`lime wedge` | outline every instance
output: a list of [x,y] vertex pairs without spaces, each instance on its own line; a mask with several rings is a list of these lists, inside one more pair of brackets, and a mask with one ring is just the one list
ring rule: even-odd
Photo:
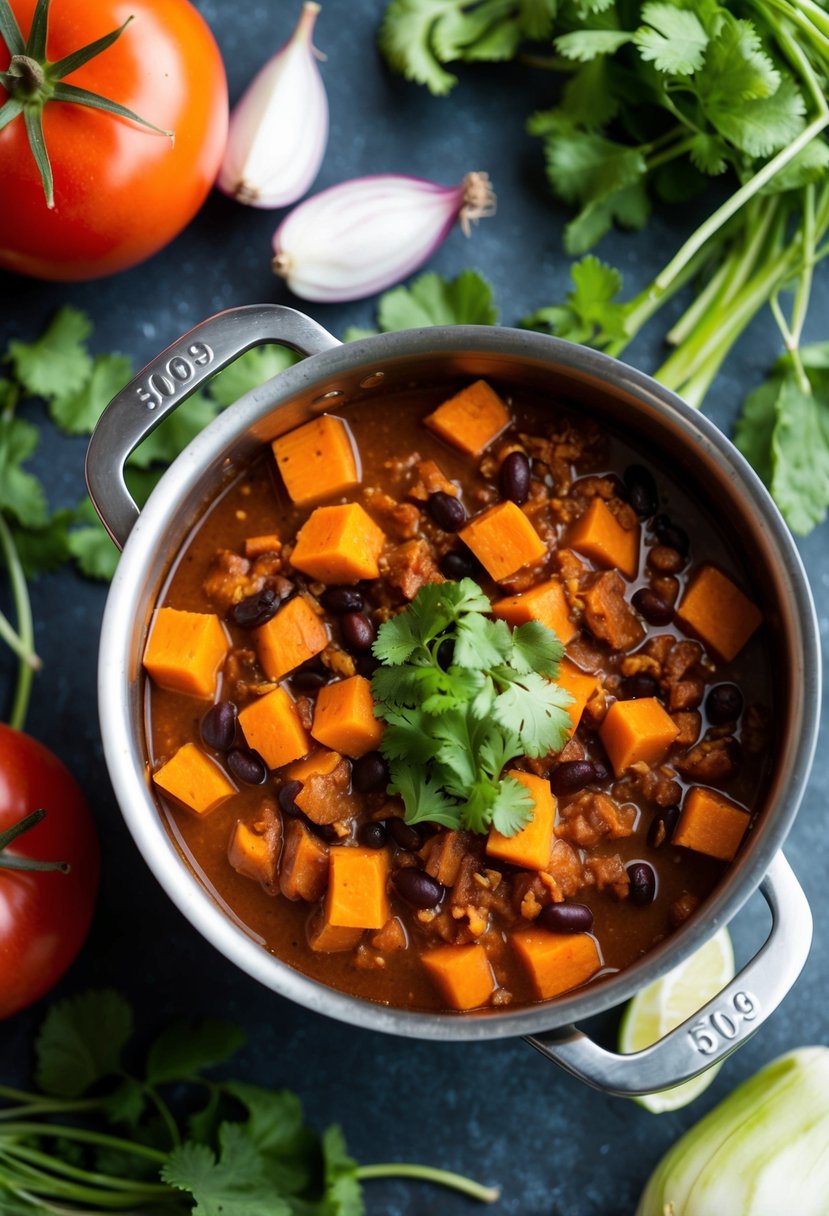
[[[626,1054],[641,1050],[658,1040],[698,1010],[734,977],[735,969],[733,946],[727,929],[722,928],[691,956],[663,977],[642,990],[629,1002],[622,1019],[619,1035],[619,1050]],[[633,1099],[650,1111],[656,1113],[676,1110],[690,1103],[711,1084],[720,1066],[715,1064],[696,1077],[675,1087]]]

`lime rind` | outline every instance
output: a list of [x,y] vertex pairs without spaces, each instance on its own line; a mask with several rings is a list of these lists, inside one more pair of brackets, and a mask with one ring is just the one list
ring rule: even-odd
[[[619,1050],[626,1055],[648,1047],[691,1016],[720,991],[735,975],[735,964],[733,946],[728,930],[724,927],[719,930],[691,956],[668,973],[642,990],[627,1004],[619,1030]],[[653,1113],[662,1113],[679,1109],[694,1100],[712,1083],[721,1065],[715,1064],[699,1075],[672,1088],[634,1098],[637,1103]]]

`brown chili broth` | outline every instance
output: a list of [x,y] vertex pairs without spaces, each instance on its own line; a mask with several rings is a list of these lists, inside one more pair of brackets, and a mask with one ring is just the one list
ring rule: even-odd
[[[227,861],[227,845],[237,818],[252,820],[265,792],[275,793],[271,779],[265,787],[245,788],[204,819],[162,799],[165,823],[197,877],[229,915],[266,948],[289,965],[319,981],[362,998],[401,1007],[430,1009],[443,1007],[413,948],[390,953],[382,970],[357,967],[353,953],[313,953],[305,942],[310,905],[267,894],[259,884],[238,874]],[[728,866],[688,850],[665,845],[656,852],[646,844],[647,831],[657,808],[643,809],[632,837],[602,842],[591,850],[591,856],[618,853],[625,862],[644,858],[657,868],[658,898],[642,908],[595,889],[583,888],[575,898],[591,907],[604,967],[596,978],[630,965],[671,932],[667,914],[672,902],[687,891],[704,903]],[[158,604],[193,611],[209,610],[201,587],[217,547],[242,552],[246,536],[276,532],[285,540],[293,536],[312,508],[294,509],[281,485],[269,449],[223,492],[198,522],[169,575]],[[362,461],[363,483],[353,496],[386,478],[382,460],[418,452],[423,459],[434,459],[449,478],[473,487],[484,486],[477,461],[446,445],[419,421],[448,395],[445,388],[397,394],[388,407],[374,399],[335,411],[348,421]],[[645,463],[655,474],[660,496],[660,508],[691,536],[691,559],[679,577],[683,586],[689,572],[702,561],[714,561],[733,574],[750,596],[762,602],[736,555],[713,522],[652,456],[608,433],[604,458],[591,467],[580,463],[575,475],[621,473],[631,463]],[[206,703],[161,689],[147,680],[147,736],[154,769],[187,741],[199,742],[199,725]],[[754,703],[771,710],[771,670],[765,646],[769,630],[761,628],[731,664],[720,666],[712,683],[730,679],[742,688],[746,705]],[[772,757],[746,757],[734,778],[716,787],[750,808],[760,805]],[[551,405],[518,393],[508,399],[518,432],[546,434]],[[496,965],[497,979],[513,996],[512,1007],[536,1002],[523,970],[506,948]],[[603,755],[596,737],[579,733],[591,757]],[[647,638],[663,633],[684,636],[675,624],[648,628]],[[391,893],[392,913],[402,913],[408,926],[411,912]],[[484,579],[483,586],[491,595],[508,594]],[[648,580],[643,577],[627,589],[627,597]],[[603,670],[616,670],[619,660],[613,658]],[[556,404],[554,417],[568,416]],[[476,509],[465,490],[470,515]],[[702,737],[708,724],[703,710]]]

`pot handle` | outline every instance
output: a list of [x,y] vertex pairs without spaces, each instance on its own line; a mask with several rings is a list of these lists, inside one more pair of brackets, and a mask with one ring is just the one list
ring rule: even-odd
[[602,1048],[572,1024],[537,1036],[526,1036],[526,1042],[589,1086],[620,1096],[634,1096],[673,1087],[701,1073],[745,1042],[764,1022],[788,993],[806,962],[812,938],[812,915],[805,895],[783,853],[776,854],[760,887],[772,914],[772,924],[767,940],[737,976],[716,996],[691,1017],[653,1045],[636,1053],[620,1054]]
[[140,513],[125,484],[124,465],[131,452],[163,419],[203,383],[249,349],[263,343],[280,343],[304,355],[318,354],[341,344],[333,335],[303,313],[281,305],[265,304],[236,307],[217,314],[185,333],[146,366],[113,399],[100,417],[89,444],[85,467],[88,492],[103,525],[120,550],[123,546]]

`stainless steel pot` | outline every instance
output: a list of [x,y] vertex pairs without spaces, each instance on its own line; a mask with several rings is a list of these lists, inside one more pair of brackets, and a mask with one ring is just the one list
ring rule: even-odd
[[[453,327],[413,330],[343,345],[317,324],[294,309],[265,305],[233,309],[211,318],[175,342],[112,401],[91,439],[87,460],[88,487],[99,516],[123,552],[107,603],[100,645],[99,700],[105,756],[118,801],[138,848],[170,897],[195,927],[230,960],[271,989],[299,1004],[355,1025],[423,1039],[477,1040],[517,1035],[592,1086],[620,1094],[644,1093],[679,1083],[724,1057],[754,1033],[789,991],[808,957],[813,923],[805,896],[780,850],[803,794],[816,740],[820,694],[820,655],[814,607],[799,556],[783,521],[756,475],[717,428],[652,379],[609,357],[551,337],[501,327]],[[779,647],[776,730],[778,758],[756,829],[702,913],[632,967],[593,986],[530,1008],[443,1015],[389,1008],[345,995],[300,974],[270,955],[224,912],[187,866],[163,825],[148,779],[141,659],[148,623],[163,582],[194,521],[217,489],[267,441],[319,412],[374,397],[387,410],[396,391],[419,384],[456,382],[475,376],[553,394],[663,454],[684,485],[696,485],[753,568],[762,570],[766,619]],[[718,996],[658,1044],[631,1056],[616,1055],[597,1046],[574,1023],[618,1004],[684,959],[736,913],[758,886],[771,909],[772,925],[765,945]],[[199,435],[165,473],[140,515],[124,483],[124,463],[131,450],[194,389],[249,348],[274,341],[309,356],[236,402]]]

